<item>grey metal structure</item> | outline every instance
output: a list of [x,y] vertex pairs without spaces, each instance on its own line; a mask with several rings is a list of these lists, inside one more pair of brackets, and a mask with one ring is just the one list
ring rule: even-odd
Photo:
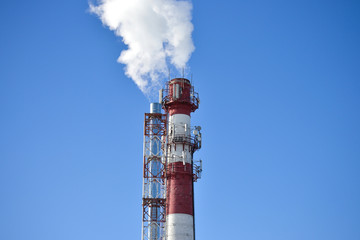
[[145,114],[144,154],[144,168],[143,191],[143,217],[142,240],[164,240],[165,212],[166,191],[165,166],[165,157],[163,144],[166,139],[166,115],[161,113],[161,103],[150,103],[150,114]]

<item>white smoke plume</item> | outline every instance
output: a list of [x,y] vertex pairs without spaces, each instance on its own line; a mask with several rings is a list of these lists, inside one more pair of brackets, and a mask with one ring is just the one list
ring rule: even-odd
[[96,14],[101,19],[102,23],[114,31],[116,35],[122,37],[123,42],[127,45],[128,49],[122,51],[118,59],[118,62],[125,64],[125,71],[127,76],[133,79],[133,80],[144,94],[148,95],[152,88],[157,87],[161,84],[161,80],[167,73],[171,65],[180,70],[186,66],[186,64],[195,48],[191,36],[193,30],[193,26],[191,22],[191,17],[192,6],[191,2],[185,0],[181,1],[173,0],[99,0],[98,5],[89,4],[91,12]]

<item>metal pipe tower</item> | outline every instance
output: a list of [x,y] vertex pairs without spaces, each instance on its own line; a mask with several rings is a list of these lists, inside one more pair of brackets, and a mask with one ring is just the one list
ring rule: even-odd
[[144,128],[144,149],[143,153],[144,157],[143,176],[143,213],[142,240],[162,240],[164,235],[166,191],[165,164],[164,141],[166,140],[167,127],[167,115],[161,113],[161,103],[151,103],[150,108],[150,113],[145,113]]

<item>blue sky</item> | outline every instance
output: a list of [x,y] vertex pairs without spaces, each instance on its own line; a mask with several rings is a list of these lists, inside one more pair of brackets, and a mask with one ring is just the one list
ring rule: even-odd
[[[203,147],[196,155],[196,159],[203,159],[203,178],[196,183],[195,202],[197,239],[294,240],[360,240],[360,18],[360,2],[347,0],[241,1],[194,1],[193,17],[195,50],[189,63],[196,88],[201,98],[200,108],[193,116],[193,124],[203,126]],[[149,110],[149,101],[124,74],[123,67],[115,61],[125,47],[120,39],[102,25],[95,15],[88,14],[88,1],[8,1],[1,4],[0,19],[0,239],[15,240],[141,239],[141,207],[143,114]]]

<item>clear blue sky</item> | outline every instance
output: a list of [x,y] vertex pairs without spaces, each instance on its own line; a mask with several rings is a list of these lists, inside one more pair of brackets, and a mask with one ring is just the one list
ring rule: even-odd
[[[359,1],[343,0],[273,0],[230,0],[226,1],[194,1],[193,21],[195,28],[193,36],[196,49],[189,63],[201,101],[200,109],[193,115],[193,122],[203,127],[203,147],[195,157],[204,161],[203,177],[196,185],[196,223],[197,239],[292,240],[360,240],[360,5]],[[87,0],[21,1],[3,1],[0,11],[0,240],[98,240],[141,239],[141,213],[143,114],[149,110],[149,103],[132,81],[124,75],[123,66],[115,62],[125,45],[93,15],[89,14]]]

